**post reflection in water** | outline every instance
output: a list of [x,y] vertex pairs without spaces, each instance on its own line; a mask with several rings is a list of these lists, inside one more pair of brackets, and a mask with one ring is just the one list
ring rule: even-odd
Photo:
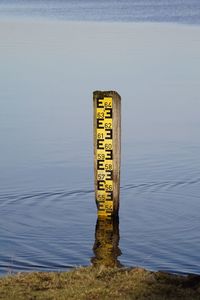
[[116,218],[107,219],[99,218],[97,219],[95,235],[95,240],[93,248],[93,251],[95,256],[93,257],[92,257],[91,261],[94,266],[98,266],[103,265],[109,267],[118,267],[122,266],[118,259],[117,258],[121,255],[121,251],[119,248],[119,242],[120,238],[119,233],[119,219],[118,217]]

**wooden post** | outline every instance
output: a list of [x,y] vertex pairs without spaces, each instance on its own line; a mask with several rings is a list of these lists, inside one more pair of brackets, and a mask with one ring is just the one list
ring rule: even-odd
[[94,160],[95,194],[96,201],[99,217],[104,217],[117,216],[119,208],[120,180],[120,168],[121,146],[121,97],[116,91],[95,91],[93,94],[94,120]]

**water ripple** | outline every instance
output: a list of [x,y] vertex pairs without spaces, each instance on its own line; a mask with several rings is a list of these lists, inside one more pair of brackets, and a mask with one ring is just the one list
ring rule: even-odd
[[[0,193],[0,240],[2,249],[0,255],[0,273],[36,270],[65,270],[78,265],[89,264],[88,258],[92,256],[91,249],[94,228],[93,224],[96,214],[96,208],[94,202],[94,189],[81,188],[72,190],[60,189],[45,191],[38,191],[24,192],[16,191]],[[151,269],[161,268],[170,271],[194,272],[198,273],[199,249],[199,219],[198,215],[199,207],[199,201],[198,194],[200,177],[188,179],[140,182],[133,184],[121,185],[121,243],[120,249],[126,254],[122,258],[122,263],[126,265],[139,265]]]
[[132,184],[128,184],[121,187],[121,191],[122,190],[140,189],[141,193],[143,191],[151,190],[152,192],[152,188],[163,189],[161,188],[166,189],[166,188],[170,190],[174,188],[180,187],[185,185],[189,186],[193,185],[198,184],[200,183],[200,178],[195,178],[197,179],[189,180],[170,181],[152,182],[144,183]]
[[[68,191],[64,190],[44,192],[39,191],[35,191],[31,193],[26,193],[22,194],[16,193],[1,193],[0,196],[0,206],[4,204],[5,202],[6,200],[7,204],[30,199],[33,200],[37,198],[40,199],[48,199],[48,200],[53,197],[53,199],[60,199],[67,198],[73,196],[77,196],[86,195],[94,193],[94,189],[79,189],[77,190],[72,190]],[[123,191],[135,189],[135,190],[139,190],[141,192],[148,192],[146,191],[155,192],[164,189],[172,190],[172,189],[184,186],[190,186],[195,185],[200,183],[200,178],[196,178],[191,180],[187,180],[169,181],[151,182],[132,184],[131,183],[121,186],[121,190]]]
[[7,204],[22,201],[31,199],[31,201],[38,198],[39,199],[48,199],[48,200],[53,197],[54,199],[61,198],[66,198],[72,196],[77,196],[90,194],[94,192],[93,190],[81,189],[77,190],[65,191],[61,191],[41,192],[35,192],[24,194],[5,193],[1,194],[0,195],[0,207],[5,202],[1,201],[2,200],[6,200]]

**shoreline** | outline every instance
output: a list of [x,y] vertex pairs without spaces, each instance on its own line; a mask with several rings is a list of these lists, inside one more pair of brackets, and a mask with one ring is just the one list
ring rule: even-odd
[[98,20],[72,20],[62,19],[38,18],[36,19],[32,17],[7,17],[1,18],[0,16],[0,23],[3,24],[13,24],[11,23],[18,24],[32,24],[45,25],[43,24],[50,25],[58,24],[63,25],[90,25],[109,26],[113,27],[111,26],[138,27],[145,27],[154,28],[159,26],[164,28],[165,27],[174,28],[172,27],[183,28],[200,29],[200,24],[186,23],[170,22],[162,21],[164,22],[154,21],[128,21]]
[[45,272],[19,273],[15,275],[10,275],[0,278],[0,299],[8,300],[11,299],[58,299],[139,299],[151,299],[158,300],[163,299],[200,300],[200,275],[187,275],[187,276],[171,274],[159,271],[157,272],[148,271],[141,268],[107,268],[100,265],[98,268],[92,267],[80,267],[67,272]]
[[22,23],[20,22],[27,23],[60,23],[79,23],[84,24],[82,23],[89,24],[95,23],[98,24],[120,24],[141,25],[162,25],[166,26],[170,25],[175,26],[196,27],[200,28],[200,23],[196,22],[197,23],[187,22],[180,22],[168,20],[169,21],[163,20],[164,21],[154,20],[134,20],[112,19],[91,19],[71,18],[57,18],[52,17],[36,16],[27,15],[23,14],[25,15],[13,16],[9,15],[5,16],[0,16],[0,23],[5,22],[11,22]]

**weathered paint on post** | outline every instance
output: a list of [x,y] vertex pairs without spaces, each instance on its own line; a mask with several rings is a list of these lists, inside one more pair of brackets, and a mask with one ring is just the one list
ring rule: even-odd
[[120,169],[121,147],[121,97],[116,91],[95,91],[93,94],[94,128],[94,166],[95,188],[95,195],[98,212],[98,217],[109,217],[118,215],[119,206],[120,184]]

